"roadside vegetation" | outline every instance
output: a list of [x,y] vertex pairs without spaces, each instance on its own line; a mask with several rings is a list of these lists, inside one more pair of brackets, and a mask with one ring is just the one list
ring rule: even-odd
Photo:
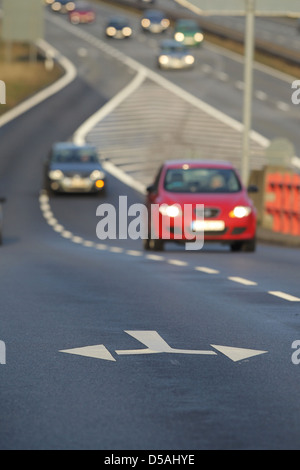
[[30,48],[27,44],[19,43],[12,44],[8,58],[8,51],[4,42],[0,40],[0,80],[4,81],[6,85],[6,104],[0,105],[0,116],[24,100],[52,83],[62,76],[63,72],[59,66],[55,63],[52,70],[47,70],[45,66],[44,59],[37,53],[35,61],[30,56]]

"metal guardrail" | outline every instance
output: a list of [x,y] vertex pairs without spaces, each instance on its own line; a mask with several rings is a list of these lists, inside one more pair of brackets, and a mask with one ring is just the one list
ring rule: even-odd
[[[169,19],[174,21],[180,18],[192,18],[197,21],[203,30],[203,31],[225,39],[229,39],[240,44],[244,44],[244,33],[233,30],[225,26],[215,24],[206,19],[202,18],[196,19],[198,18],[188,12],[184,13],[183,11],[179,13],[165,8],[159,8],[165,12]],[[295,65],[300,65],[300,52],[293,51],[284,46],[279,45],[272,42],[260,39],[255,39],[255,47],[257,51],[267,54]],[[141,4],[134,0],[100,0],[110,4],[114,3],[126,7],[132,8],[138,11],[142,11],[149,8],[149,5]]]

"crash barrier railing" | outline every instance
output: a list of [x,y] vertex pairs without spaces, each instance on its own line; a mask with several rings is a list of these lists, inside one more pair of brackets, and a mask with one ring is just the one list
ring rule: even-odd
[[275,172],[266,174],[265,183],[265,195],[264,210],[267,215],[272,218],[272,231],[298,236],[300,235],[300,174]]

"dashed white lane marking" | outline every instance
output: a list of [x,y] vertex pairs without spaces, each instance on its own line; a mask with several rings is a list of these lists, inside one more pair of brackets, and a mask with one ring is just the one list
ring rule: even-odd
[[244,90],[244,82],[242,81],[236,81],[235,83],[235,87],[240,90]]
[[[136,257],[141,257],[153,261],[165,261],[171,265],[181,267],[188,267],[190,266],[188,262],[177,259],[168,259],[164,256],[150,253],[146,254],[142,251],[136,250],[125,250],[121,247],[115,246],[110,246],[103,243],[97,243],[83,238],[83,237],[75,235],[70,231],[66,230],[63,225],[59,224],[53,213],[49,201],[49,196],[45,193],[41,193],[39,199],[40,209],[47,224],[57,233],[62,237],[76,244],[89,248],[97,249],[101,251],[108,251],[112,253],[123,253],[129,256]],[[279,297],[287,301],[294,302],[300,302],[300,298],[291,295],[280,291],[268,291],[268,294]],[[258,284],[256,282],[245,279],[241,277],[231,276],[226,279],[248,286],[253,286]],[[196,266],[193,270],[207,274],[220,274],[220,271],[209,267],[201,266]]]
[[152,254],[148,254],[147,253],[146,258],[154,261],[162,261],[166,259],[162,256]]
[[228,277],[228,279],[234,282],[242,284],[248,286],[257,285],[257,283],[240,277]]
[[280,101],[279,100],[276,104],[276,107],[282,111],[289,111],[290,109],[289,103],[288,105],[287,103]]
[[255,97],[258,99],[262,101],[265,101],[267,98],[268,97],[266,93],[262,91],[258,90],[254,92]]
[[187,266],[188,264],[187,262],[175,259],[170,259],[169,261],[168,259],[168,263],[172,265],[179,266]]
[[216,74],[216,76],[219,80],[223,81],[227,81],[229,79],[229,75],[227,73],[223,72],[220,72]]
[[143,252],[135,250],[128,250],[127,249],[126,254],[133,256],[143,256],[144,254]]
[[293,302],[300,302],[300,298],[296,297],[286,293],[279,291],[269,291],[268,293],[272,295],[283,299],[286,300]]
[[[124,251],[124,249],[120,247],[114,246],[115,247],[110,247],[109,250],[110,252],[115,253],[123,253]],[[127,254],[129,254],[128,251]],[[103,249],[102,247],[101,249]]]
[[193,268],[197,271],[198,271],[209,274],[219,274],[219,271],[218,270],[206,267],[197,267]]

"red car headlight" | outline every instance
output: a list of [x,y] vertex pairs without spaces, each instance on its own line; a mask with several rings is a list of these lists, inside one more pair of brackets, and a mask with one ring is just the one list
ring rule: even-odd
[[180,216],[182,213],[180,206],[176,205],[177,204],[171,205],[163,204],[159,207],[159,211],[162,215],[167,216],[171,218],[174,218]]
[[240,219],[248,216],[252,212],[252,208],[248,206],[237,206],[232,210],[230,211],[229,216],[229,217],[234,218],[238,218]]

